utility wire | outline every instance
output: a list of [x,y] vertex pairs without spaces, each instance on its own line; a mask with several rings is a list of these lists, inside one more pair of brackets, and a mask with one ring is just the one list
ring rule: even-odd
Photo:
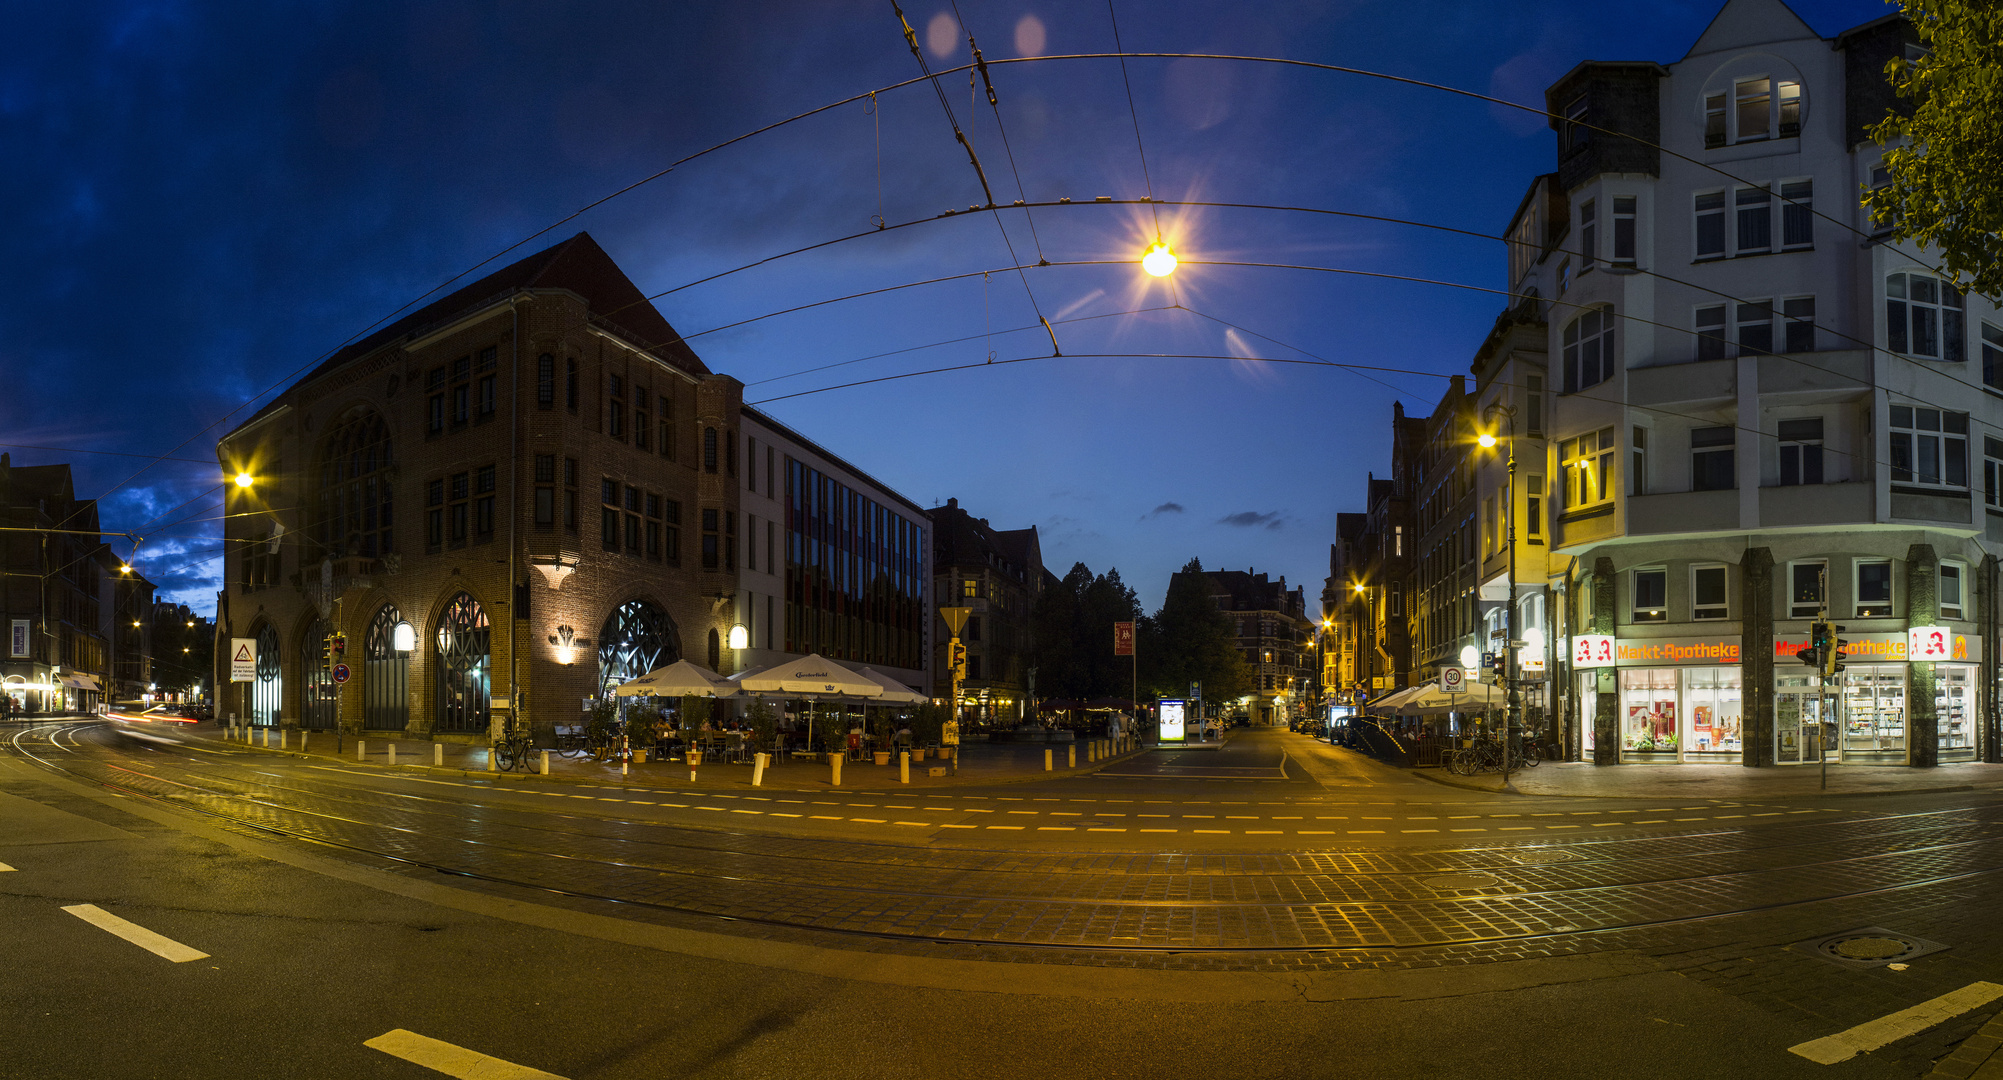
[[[747,382],[745,386],[756,386],[882,358],[972,341],[989,335],[976,334],[927,343],[813,367],[790,373]],[[1052,325],[1065,325],[1130,315],[1175,310],[1175,305],[1160,305],[1151,307],[1054,320]],[[1028,324],[996,332],[1003,336],[1041,329],[1040,324]]]

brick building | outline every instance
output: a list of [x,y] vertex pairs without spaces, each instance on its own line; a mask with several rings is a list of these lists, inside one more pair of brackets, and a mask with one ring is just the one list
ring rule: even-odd
[[[590,237],[581,233],[442,298],[335,354],[218,443],[223,474],[250,480],[228,488],[225,589],[219,600],[219,637],[257,641],[257,680],[231,687],[226,656],[218,655],[219,711],[245,714],[256,724],[405,732],[413,736],[483,738],[496,714],[515,707],[530,722],[570,721],[607,687],[683,657],[729,674],[746,664],[812,652],[869,664],[913,686],[927,686],[924,515],[914,505],[742,401],[742,384],[710,370]],[[337,690],[321,650],[330,632],[344,634],[351,681]]]
[[[961,684],[960,712],[969,722],[1013,722],[1025,715],[1029,690],[1026,657],[1030,648],[1030,616],[1049,576],[1042,565],[1039,536],[1034,526],[1017,530],[994,530],[986,518],[974,518],[951,497],[944,506],[929,510],[934,536],[932,572],[936,607],[955,606],[972,608],[960,637],[967,650],[968,673]],[[932,694],[942,698],[950,692],[950,676],[943,650],[951,635],[943,620],[935,620],[934,668],[939,677]]]
[[[1314,624],[1308,619],[1303,588],[1288,589],[1284,575],[1276,581],[1249,569],[1245,571],[1203,571],[1213,601],[1235,628],[1236,645],[1252,669],[1253,693],[1243,702],[1225,705],[1262,724],[1285,723],[1295,712],[1316,703],[1318,675],[1313,645]],[[1178,572],[1171,576],[1170,591],[1182,574]]]

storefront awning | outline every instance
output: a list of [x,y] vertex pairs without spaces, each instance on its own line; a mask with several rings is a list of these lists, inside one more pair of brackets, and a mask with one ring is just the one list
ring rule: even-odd
[[74,689],[95,692],[102,690],[95,675],[80,673],[65,673],[59,676],[56,681],[58,685]]

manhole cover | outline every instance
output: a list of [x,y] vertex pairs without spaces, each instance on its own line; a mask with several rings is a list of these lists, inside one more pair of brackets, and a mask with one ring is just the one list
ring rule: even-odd
[[1421,882],[1429,888],[1440,890],[1467,890],[1488,888],[1500,884],[1500,879],[1491,874],[1481,873],[1462,873],[1442,875],[1425,879]]
[[1857,967],[1878,967],[1889,963],[1906,961],[1919,956],[1945,949],[1944,945],[1876,927],[1871,927],[1830,936],[1812,943],[1811,947],[1816,954],[1840,964]]
[[1567,851],[1555,850],[1539,850],[1521,853],[1511,856],[1514,862],[1525,865],[1535,865],[1556,863],[1576,860],[1579,856]]

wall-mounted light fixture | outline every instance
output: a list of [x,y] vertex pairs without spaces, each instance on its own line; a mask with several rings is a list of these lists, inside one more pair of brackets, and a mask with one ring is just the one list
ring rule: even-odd
[[559,663],[568,665],[576,662],[578,650],[588,647],[590,643],[588,639],[577,637],[573,628],[567,625],[560,625],[555,628],[555,633],[549,636],[548,641],[554,646]]
[[729,633],[728,642],[728,647],[734,650],[742,650],[750,647],[748,630],[742,623],[732,625]]
[[412,624],[407,621],[400,621],[393,626],[391,634],[391,645],[394,652],[407,653],[413,651],[416,645],[416,632]]

